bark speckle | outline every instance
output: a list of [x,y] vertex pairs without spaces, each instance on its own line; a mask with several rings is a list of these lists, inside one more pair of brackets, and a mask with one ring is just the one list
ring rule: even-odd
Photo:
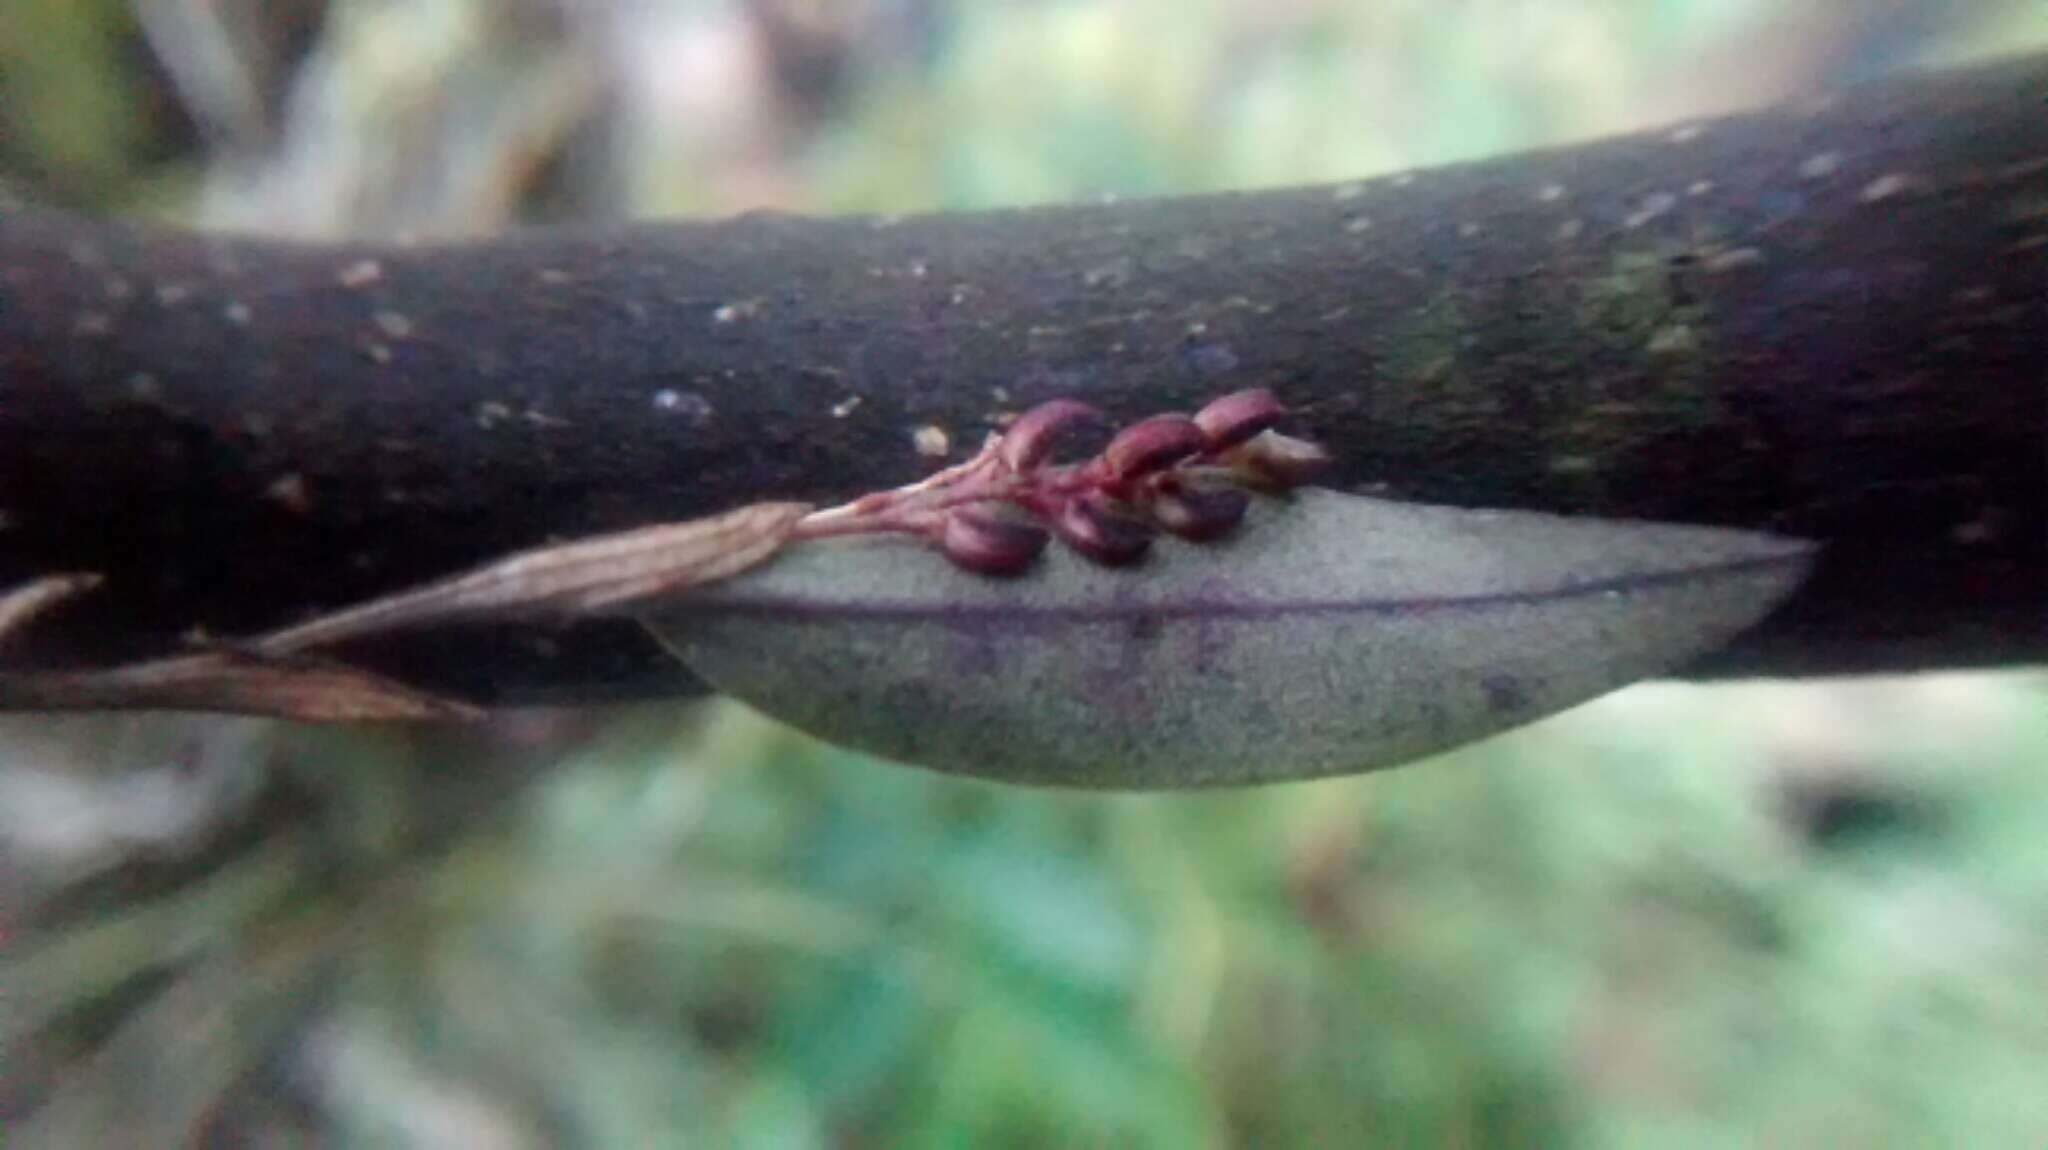
[[1888,173],[1871,181],[1863,187],[1859,193],[1859,200],[1864,203],[1875,203],[1890,199],[1911,189],[1915,182],[1913,178],[1901,173]]
[[1759,249],[1752,247],[1738,247],[1717,252],[1709,256],[1704,262],[1704,266],[1709,272],[1724,273],[1757,266],[1764,262],[1763,254]]
[[1645,197],[1636,210],[1624,219],[1624,226],[1632,230],[1640,228],[1654,221],[1668,212],[1677,204],[1677,197],[1667,192],[1658,192]]
[[695,392],[678,390],[673,388],[664,388],[655,392],[652,398],[652,404],[658,411],[684,419],[694,425],[701,425],[709,421],[715,413],[713,406],[704,396]]
[[759,315],[766,301],[758,298],[753,298],[721,304],[712,313],[713,323],[719,325],[729,325],[754,318]]
[[1838,152],[1824,151],[1813,155],[1801,162],[1798,173],[1804,178],[1811,180],[1825,179],[1839,170],[1842,165],[1842,157]]
[[295,515],[304,516],[311,514],[312,504],[308,487],[303,475],[298,472],[289,472],[274,479],[264,490],[265,500]]
[[379,310],[371,316],[372,323],[386,336],[393,340],[402,340],[410,337],[414,330],[412,320],[402,313],[390,310]]
[[343,287],[351,289],[358,289],[375,284],[383,278],[383,267],[377,259],[364,258],[349,263],[336,274],[336,282]]

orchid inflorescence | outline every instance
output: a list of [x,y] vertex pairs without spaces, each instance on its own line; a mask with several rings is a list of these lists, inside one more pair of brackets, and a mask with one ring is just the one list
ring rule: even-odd
[[989,439],[973,458],[906,487],[872,494],[806,517],[797,527],[797,537],[895,532],[927,537],[957,566],[984,574],[1014,574],[1029,568],[1054,536],[1086,558],[1106,566],[1124,566],[1145,557],[1158,530],[1198,543],[1219,538],[1235,528],[1250,504],[1246,489],[1280,493],[1312,480],[1330,461],[1321,447],[1274,430],[1288,412],[1269,390],[1253,389],[1222,396],[1192,414],[1154,415],[1120,430],[1097,456],[1074,463],[1054,463],[1054,450],[1083,428],[1109,424],[1102,411],[1079,401],[1059,398],[1031,408]]

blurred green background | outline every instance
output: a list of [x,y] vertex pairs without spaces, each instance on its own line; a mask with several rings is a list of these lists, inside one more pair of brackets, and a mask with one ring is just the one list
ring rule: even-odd
[[[1451,756],[1378,776],[1201,796],[1073,796],[953,780],[824,747],[729,703],[507,715],[478,731],[353,733],[176,717],[0,720],[0,1143],[19,1145],[1407,1146],[2048,1146],[2048,674],[2026,672],[1793,685],[1643,686]],[[1346,179],[1699,117],[1872,75],[2048,45],[2048,7],[2032,2],[1669,0],[1087,0],[502,0],[0,0],[0,180],[18,197],[294,236],[487,234],[519,223],[742,211],[914,211]]]

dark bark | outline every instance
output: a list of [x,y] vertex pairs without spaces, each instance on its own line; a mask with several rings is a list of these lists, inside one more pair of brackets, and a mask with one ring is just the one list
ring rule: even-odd
[[[957,459],[1004,413],[1059,394],[1088,398],[1128,417],[1263,383],[1306,410],[1302,425],[1341,456],[1338,482],[1420,499],[1764,527],[1828,541],[1826,565],[1796,603],[1708,669],[1787,674],[2021,663],[2048,657],[2048,57],[1963,73],[1911,77],[1821,100],[1689,128],[1334,188],[893,220],[810,220],[780,217],[522,234],[472,246],[312,247],[133,228],[10,208],[0,224],[0,589],[50,571],[103,571],[106,588],[40,623],[9,652],[34,666],[162,653],[190,630],[247,634],[549,540],[711,512],[760,498],[829,498],[911,479],[934,463],[912,447],[918,428],[943,429]],[[559,634],[514,628],[448,630],[350,652],[412,683],[486,699],[586,698],[694,689],[634,628],[608,623]]]

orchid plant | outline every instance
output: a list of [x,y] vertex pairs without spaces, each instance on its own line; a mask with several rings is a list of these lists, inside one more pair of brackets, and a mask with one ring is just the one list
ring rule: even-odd
[[[0,672],[0,707],[217,709],[325,721],[473,718],[480,709],[349,664],[348,644],[396,632],[450,626],[621,616],[638,620],[703,681],[808,731],[897,760],[1026,783],[1156,789],[1305,777],[1394,765],[1515,725],[1690,661],[1762,618],[1806,576],[1813,548],[1797,540],[1712,528],[1422,506],[1313,487],[1331,460],[1319,445],[1280,430],[1289,412],[1268,389],[1234,391],[1189,414],[1157,414],[1115,430],[1097,407],[1059,398],[1021,413],[966,460],[913,483],[827,507],[764,501],[709,517],[545,547],[262,635],[107,670]],[[0,598],[0,638],[99,583],[84,573],[50,577]],[[1069,459],[1089,431],[1108,436],[1100,451]],[[1277,497],[1257,514],[1254,493]]]

